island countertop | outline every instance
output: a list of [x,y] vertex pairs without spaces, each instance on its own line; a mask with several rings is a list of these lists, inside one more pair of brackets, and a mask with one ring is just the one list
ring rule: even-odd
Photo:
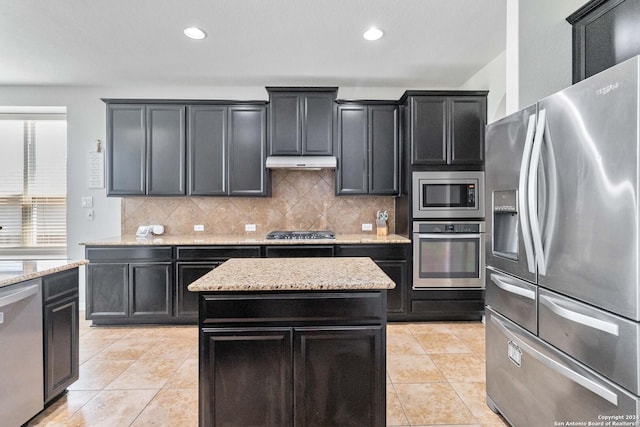
[[56,260],[0,260],[0,287],[6,286],[28,280],[34,279],[54,273],[78,267],[89,263],[85,260],[64,260],[58,259]]
[[298,290],[303,291],[326,290],[382,290],[395,288],[395,284],[378,266],[374,261],[366,257],[349,257],[333,258],[315,257],[313,258],[235,258],[229,260],[189,285],[188,289],[193,292],[212,291],[285,291]]

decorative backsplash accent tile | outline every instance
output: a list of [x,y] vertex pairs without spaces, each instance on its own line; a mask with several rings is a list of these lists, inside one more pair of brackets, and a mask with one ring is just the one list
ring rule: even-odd
[[275,230],[318,230],[329,229],[337,233],[361,233],[361,223],[373,223],[375,232],[375,217],[378,210],[388,210],[390,233],[394,232],[394,197],[384,196],[335,196],[335,172],[331,170],[307,171],[273,170],[272,175],[272,198],[223,197],[155,198],[122,198],[122,235],[133,235],[139,225],[160,224],[165,225],[165,233],[171,235],[200,234],[193,231],[194,224],[205,224],[204,234],[236,234],[245,232],[244,224],[257,224],[257,233],[262,234]]

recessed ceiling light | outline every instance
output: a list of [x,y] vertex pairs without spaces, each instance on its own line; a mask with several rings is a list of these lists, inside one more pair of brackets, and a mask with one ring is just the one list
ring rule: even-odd
[[383,31],[377,28],[373,27],[370,27],[363,35],[363,37],[367,40],[372,41],[379,40],[384,35]]
[[184,29],[184,34],[188,37],[192,39],[199,40],[203,39],[207,36],[205,32],[199,28],[195,27],[189,27]]

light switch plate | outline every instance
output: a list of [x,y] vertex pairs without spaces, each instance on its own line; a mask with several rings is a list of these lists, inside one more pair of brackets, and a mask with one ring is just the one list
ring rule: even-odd
[[372,231],[373,229],[373,225],[370,223],[363,223],[362,226],[362,231]]
[[198,225],[194,225],[194,231],[204,231],[204,225],[200,224]]
[[90,221],[93,221],[94,219],[94,210],[92,209],[90,209],[86,211],[86,219]]
[[245,224],[245,232],[255,232],[257,229],[256,224]]

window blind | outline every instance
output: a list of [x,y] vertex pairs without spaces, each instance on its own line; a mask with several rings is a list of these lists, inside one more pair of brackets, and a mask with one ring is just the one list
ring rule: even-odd
[[66,116],[59,114],[0,114],[0,145],[2,152],[0,159],[0,227],[0,253],[4,255],[26,252],[36,254],[66,254]]

